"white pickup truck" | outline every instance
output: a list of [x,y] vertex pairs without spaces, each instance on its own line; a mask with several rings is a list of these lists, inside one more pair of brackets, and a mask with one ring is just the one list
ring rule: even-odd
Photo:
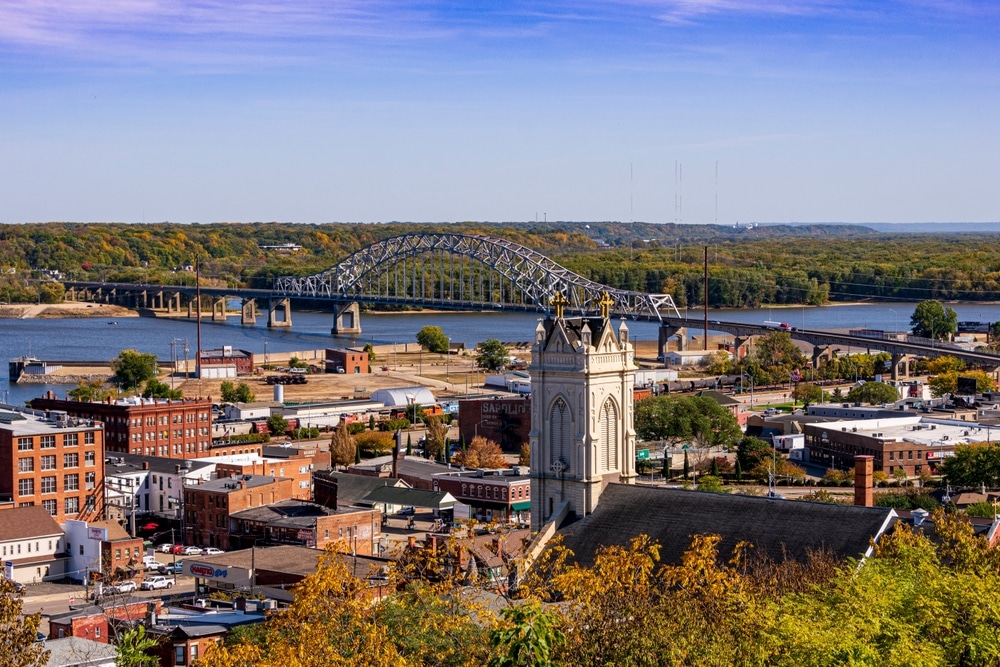
[[141,585],[141,590],[167,589],[171,588],[175,583],[175,578],[163,576],[153,576],[144,580]]

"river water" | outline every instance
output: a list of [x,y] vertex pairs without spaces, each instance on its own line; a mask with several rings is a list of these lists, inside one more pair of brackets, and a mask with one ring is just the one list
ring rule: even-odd
[[[294,312],[292,329],[269,329],[265,326],[241,327],[238,317],[230,317],[226,324],[202,322],[202,348],[209,349],[228,345],[258,354],[354,345],[414,342],[416,332],[425,325],[439,325],[453,342],[464,342],[470,348],[489,337],[508,342],[532,340],[539,313],[423,313],[361,314],[362,336],[348,338],[331,336],[332,315],[313,312]],[[114,325],[105,319],[0,319],[0,352],[8,359],[28,354],[44,360],[108,361],[129,348],[156,355],[160,360],[185,359],[184,346],[188,345],[188,359],[194,359],[197,337],[195,322],[184,319],[119,318]],[[814,329],[870,328],[890,331],[907,329],[916,303],[895,303],[764,309],[710,309],[708,319],[758,324],[766,320],[786,322],[795,327]],[[1000,304],[972,304],[948,304],[957,312],[959,321],[1000,321]],[[0,390],[12,405],[38,396],[48,387],[37,385],[10,385],[5,372],[0,373]],[[652,340],[658,338],[657,324],[647,322],[629,322],[633,340]],[[693,334],[704,318],[702,310],[690,309]],[[53,387],[59,393],[65,393],[67,385]]]

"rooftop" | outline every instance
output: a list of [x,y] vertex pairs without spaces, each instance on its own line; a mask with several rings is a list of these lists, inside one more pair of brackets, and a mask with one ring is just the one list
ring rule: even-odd
[[[291,545],[270,546],[229,552],[214,556],[198,556],[197,562],[215,565],[248,569],[255,567],[258,571],[263,570],[305,576],[312,574],[318,569],[321,559],[327,552],[317,549]],[[374,571],[381,570],[386,560],[359,556],[355,557],[348,554],[332,554],[342,560],[349,568],[353,565],[357,576],[364,578]]]
[[148,456],[114,452],[109,452],[105,459],[105,471],[107,475],[136,473],[146,471],[145,465],[148,464],[148,471],[160,474],[177,474],[177,465],[188,466],[190,473],[213,465],[218,461],[214,459],[210,460],[188,459],[183,461],[173,458]]
[[59,525],[46,509],[40,506],[14,508],[0,512],[0,541],[8,541],[53,536],[62,537],[63,532]]
[[91,430],[103,430],[103,424],[91,420],[72,417],[56,411],[42,411],[6,406],[4,410],[0,412],[0,430],[6,430],[11,431],[13,436],[27,436],[52,434],[58,432],[77,432]]
[[207,481],[200,484],[186,486],[186,490],[205,492],[220,492],[227,493],[242,488],[253,488],[276,482],[274,477],[250,474],[237,476],[234,478],[225,478]]

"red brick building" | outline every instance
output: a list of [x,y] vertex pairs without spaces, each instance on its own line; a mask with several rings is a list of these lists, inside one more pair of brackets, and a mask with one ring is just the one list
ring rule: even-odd
[[252,352],[244,350],[234,349],[229,345],[219,349],[202,350],[200,358],[202,367],[235,366],[237,376],[250,375],[254,372],[254,357]]
[[17,507],[42,506],[60,523],[68,519],[91,520],[104,516],[104,429],[100,423],[54,411],[45,416],[22,411],[0,413],[0,502],[8,502]]
[[109,584],[129,580],[142,581],[144,572],[142,561],[144,546],[142,538],[133,538],[115,521],[101,521],[88,523],[90,528],[100,528],[106,530],[106,538],[100,542],[102,575],[105,579],[104,583]]
[[517,396],[482,399],[463,400],[459,401],[459,421],[460,437],[468,444],[474,437],[481,436],[500,445],[505,452],[519,453],[522,444],[529,442],[529,433],[531,429],[531,412],[530,397]]
[[514,521],[522,519],[526,522],[530,520],[530,477],[526,474],[521,474],[521,468],[516,468],[509,471],[498,472],[494,474],[485,473],[481,475],[479,471],[471,471],[452,474],[437,474],[432,477],[433,490],[450,493],[457,501],[469,506],[477,519],[485,521],[499,520]]
[[115,625],[120,622],[125,627],[145,618],[152,612],[159,613],[163,607],[160,599],[151,599],[114,605],[90,606],[49,616],[49,639],[61,639],[67,637],[83,638],[102,643],[110,643],[109,634],[115,631]]
[[287,500],[266,506],[244,510],[231,515],[231,527],[230,544],[235,548],[243,548],[255,545],[289,544],[324,549],[329,545],[337,545],[338,551],[365,556],[378,556],[379,552],[382,514],[380,510],[354,507],[333,509],[318,504],[295,500]]
[[185,487],[183,495],[184,504],[183,511],[185,526],[184,533],[185,543],[202,547],[215,547],[225,550],[230,549],[230,530],[232,514],[248,509],[271,504],[292,498],[295,490],[292,479],[257,475],[243,475],[235,478],[221,478]]
[[180,400],[131,398],[104,402],[87,402],[56,399],[51,391],[45,397],[31,400],[33,409],[62,411],[72,417],[103,422],[105,434],[105,447],[107,451],[181,459],[207,456],[211,449],[212,434],[212,400],[184,399]]
[[349,374],[370,373],[369,354],[363,350],[348,348],[325,349],[326,373],[336,373],[343,372]]

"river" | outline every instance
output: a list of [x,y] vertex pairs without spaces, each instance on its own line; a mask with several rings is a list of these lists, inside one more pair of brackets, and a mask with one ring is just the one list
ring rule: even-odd
[[[348,338],[331,336],[332,315],[313,312],[294,312],[292,329],[269,329],[265,326],[242,327],[238,317],[230,317],[226,324],[202,322],[202,348],[209,349],[228,345],[258,354],[354,345],[414,342],[416,332],[425,325],[440,326],[453,342],[464,342],[469,348],[490,337],[507,342],[532,340],[539,313],[479,313],[457,312],[373,314],[361,313],[362,336]],[[197,335],[195,322],[183,319],[130,318],[115,319],[116,325],[104,319],[0,319],[0,348],[7,359],[29,354],[44,360],[109,360],[129,348],[156,355],[160,360],[185,359],[185,343],[191,360],[195,355]],[[767,319],[786,322],[795,327],[814,329],[869,328],[890,331],[907,329],[916,303],[862,304],[764,309],[710,309],[708,319],[759,324]],[[947,304],[957,312],[959,321],[1000,321],[1000,304]],[[36,385],[11,385],[3,371],[0,390],[12,405],[40,395],[47,387]],[[648,340],[657,338],[657,324],[647,322],[629,322],[632,339]],[[702,310],[689,310],[694,334],[703,320]],[[63,394],[67,385],[60,385],[54,389]]]

